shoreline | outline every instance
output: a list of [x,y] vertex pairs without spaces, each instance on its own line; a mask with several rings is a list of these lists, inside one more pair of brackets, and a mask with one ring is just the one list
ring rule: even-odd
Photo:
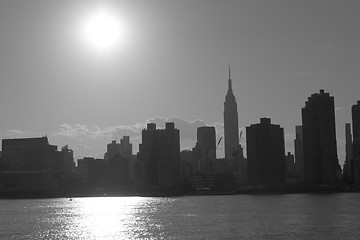
[[171,197],[194,196],[206,196],[229,195],[270,195],[293,194],[325,194],[348,193],[356,193],[360,192],[360,186],[353,186],[341,185],[339,186],[315,186],[311,187],[307,186],[297,186],[292,188],[286,187],[247,187],[236,189],[232,191],[186,192],[188,191],[161,192],[151,191],[147,192],[133,191],[90,191],[83,190],[75,191],[58,191],[36,192],[12,192],[0,191],[0,199],[36,199],[59,198],[67,198],[71,199],[75,198],[92,197],[135,197],[133,196],[142,197]]

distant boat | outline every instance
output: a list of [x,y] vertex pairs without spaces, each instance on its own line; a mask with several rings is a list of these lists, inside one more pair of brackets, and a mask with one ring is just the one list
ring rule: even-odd
[[74,200],[70,197],[69,201],[70,201]]

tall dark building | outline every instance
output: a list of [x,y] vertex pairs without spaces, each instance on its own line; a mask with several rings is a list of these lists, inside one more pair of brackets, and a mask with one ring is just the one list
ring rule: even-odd
[[107,164],[108,169],[107,173],[109,178],[109,186],[114,189],[123,190],[128,190],[129,184],[129,175],[130,171],[129,166],[129,157],[122,156],[121,154],[116,154],[108,160],[107,159],[108,166]]
[[338,181],[341,169],[338,162],[336,138],[335,120],[334,97],[330,96],[329,93],[325,93],[324,90],[320,90],[320,93],[316,93],[311,95],[302,110],[303,136],[304,160],[304,180],[309,183],[318,184],[334,184]]
[[195,170],[199,172],[212,172],[213,168],[212,165],[213,163],[216,159],[216,134],[215,127],[205,126],[203,127],[199,127],[197,130],[197,142],[195,147],[193,150],[193,155],[195,167]]
[[66,145],[61,148],[61,153],[63,154],[64,158],[64,170],[66,173],[70,173],[75,171],[76,168],[73,155],[73,150],[69,149],[68,145]]
[[189,150],[183,150],[180,152],[181,162],[181,180],[185,182],[187,181],[191,181],[191,180],[193,177],[195,172],[194,167],[193,151]]
[[115,141],[117,140],[113,140],[111,143],[107,144],[107,151],[104,156],[104,159],[107,161],[113,157],[118,154],[120,154],[120,144]]
[[352,114],[353,134],[353,155],[352,168],[353,182],[357,184],[360,184],[360,101],[357,101],[357,104],[352,106]]
[[180,184],[181,171],[180,158],[180,133],[178,129],[175,129],[174,123],[166,123],[165,129],[156,129],[156,125],[154,123],[150,123],[142,132],[142,142],[139,146],[138,161],[139,159],[138,173],[139,183],[145,186],[160,187],[172,187]]
[[284,130],[278,125],[271,124],[271,120],[268,118],[261,118],[260,123],[251,125],[250,127],[246,127],[247,154],[248,180],[249,184],[254,185],[276,185],[285,183],[286,179],[285,153],[284,136]]
[[78,163],[77,170],[78,176],[81,180],[81,187],[89,189],[109,189],[109,174],[107,168],[107,162],[103,159],[97,159],[89,157],[85,157],[82,159],[78,159]]
[[347,160],[351,160],[353,157],[353,145],[352,140],[351,125],[350,123],[346,123],[345,126],[345,151],[346,149],[345,161]]
[[296,126],[296,138],[294,141],[295,156],[295,160],[296,174],[298,178],[302,181],[303,181],[304,177],[304,169],[303,150],[303,133],[302,126]]
[[238,148],[239,142],[238,118],[238,115],[236,99],[233,93],[231,77],[230,68],[229,69],[228,90],[225,98],[224,107],[224,127],[225,149],[225,158],[229,160],[233,158],[233,154],[236,149]]
[[286,178],[289,183],[291,180],[291,179],[295,178],[296,174],[295,163],[294,158],[295,160],[294,155],[289,152],[288,153],[285,157],[286,169]]
[[344,165],[343,168],[343,178],[344,182],[351,182],[352,180],[352,169],[353,153],[351,128],[351,124],[350,123],[346,123],[345,126],[345,148],[346,152]]
[[104,156],[107,164],[107,176],[109,179],[109,186],[114,189],[121,190],[127,190],[130,182],[131,172],[130,166],[132,157],[132,146],[129,136],[123,136],[123,137],[118,144],[115,139],[107,145],[107,151]]
[[107,151],[104,156],[105,160],[107,160],[118,154],[119,154],[124,157],[131,157],[132,155],[132,145],[130,142],[130,137],[128,136],[124,136],[122,137],[124,138],[120,139],[120,143],[117,143],[114,139],[111,143],[107,144]]
[[137,167],[137,186],[142,185],[157,186],[158,184],[157,175],[158,177],[158,133],[156,129],[156,124],[152,123],[147,124],[147,129],[142,129],[142,142],[139,146],[139,150],[137,160],[138,158]]
[[125,157],[131,157],[132,155],[132,144],[130,142],[130,137],[128,136],[123,136],[122,140],[121,138],[120,141],[120,154]]

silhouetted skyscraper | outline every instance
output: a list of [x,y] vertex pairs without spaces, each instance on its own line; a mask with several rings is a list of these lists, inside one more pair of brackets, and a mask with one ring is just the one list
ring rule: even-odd
[[120,154],[120,144],[115,141],[117,140],[113,140],[111,143],[107,144],[107,151],[104,156],[104,159],[107,161],[113,157],[118,154]]
[[225,158],[229,160],[233,158],[233,153],[237,148],[239,144],[238,116],[236,99],[233,93],[231,77],[230,68],[229,69],[228,90],[225,98],[224,107],[224,127],[225,149]]
[[350,123],[346,123],[345,126],[345,151],[346,149],[345,162],[343,168],[343,178],[345,182],[351,182],[352,180],[352,165],[353,153],[352,142],[351,125]]
[[194,175],[195,169],[194,171],[194,166],[193,151],[189,150],[183,150],[180,152],[181,162],[181,180],[187,182],[185,181],[190,181]]
[[107,168],[107,164],[105,160],[103,159],[97,159],[90,157],[85,157],[82,159],[78,159],[78,163],[77,170],[78,176],[81,180],[81,187],[88,189],[107,189],[109,185],[109,176]]
[[139,146],[138,160],[140,165],[138,171],[142,172],[140,178],[142,178],[142,184],[144,185],[156,187],[170,187],[180,185],[180,175],[181,171],[180,160],[180,133],[178,129],[175,129],[174,123],[166,123],[165,129],[156,129],[156,125],[153,123],[149,123],[146,130],[145,128],[142,132],[142,142]]
[[248,180],[249,184],[254,185],[266,185],[281,184],[285,183],[286,177],[285,155],[284,134],[283,128],[278,125],[271,124],[271,120],[268,118],[261,118],[260,123],[251,125],[250,127],[246,127],[247,154]]
[[130,169],[132,156],[132,146],[129,136],[123,136],[123,137],[118,144],[115,139],[107,145],[107,151],[104,156],[105,161],[106,160],[108,187],[114,190],[127,190],[129,187],[130,179],[133,169]]
[[304,169],[303,150],[303,137],[302,126],[296,126],[296,139],[294,140],[295,158],[296,174],[298,178],[302,181],[304,178]]
[[137,175],[137,181],[138,185],[146,185],[155,186],[159,183],[157,179],[158,173],[158,133],[156,129],[156,124],[152,123],[147,124],[147,129],[142,129],[142,142],[139,146],[138,158]]
[[128,136],[123,136],[122,140],[121,138],[120,141],[120,154],[124,157],[131,157],[132,155],[132,144],[130,142],[130,137]]
[[173,122],[167,122],[165,128],[166,129],[159,129],[159,175],[158,177],[160,186],[167,186],[165,187],[175,186],[180,184],[181,171],[181,167],[180,160],[181,162],[180,153],[180,133],[178,129],[175,129],[175,126]]
[[357,101],[357,104],[352,106],[352,114],[353,134],[353,157],[352,166],[353,182],[357,184],[360,184],[360,101]]
[[107,160],[118,154],[119,154],[124,157],[131,157],[132,155],[132,145],[130,142],[130,137],[128,136],[124,136],[122,137],[124,138],[120,139],[120,143],[117,143],[116,140],[114,140],[110,143],[107,146],[107,151],[104,158]]
[[351,129],[351,125],[350,123],[346,123],[345,126],[345,149],[346,151],[345,160],[351,160],[353,157],[353,149],[352,138]]
[[338,162],[336,138],[335,124],[335,120],[334,97],[330,96],[329,93],[325,93],[323,89],[318,93],[312,94],[305,103],[305,107],[302,108],[303,137],[304,157],[304,180],[309,183],[322,184],[335,184],[338,180],[341,169]]
[[294,178],[296,174],[295,168],[294,155],[289,152],[288,153],[285,157],[286,169],[286,179],[290,182],[292,178]]
[[199,127],[197,130],[197,142],[195,147],[193,150],[193,155],[195,162],[195,167],[196,171],[203,172],[212,172],[213,168],[212,165],[213,163],[216,159],[216,134],[215,127],[205,126],[203,127]]

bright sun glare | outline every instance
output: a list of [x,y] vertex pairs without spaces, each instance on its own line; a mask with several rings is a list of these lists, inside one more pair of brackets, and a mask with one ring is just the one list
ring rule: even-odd
[[123,21],[121,21],[119,14],[118,14],[110,9],[102,7],[92,11],[87,14],[84,18],[82,22],[80,31],[83,39],[88,46],[93,50],[97,51],[101,53],[105,53],[114,50],[122,44],[126,37],[125,25]]

